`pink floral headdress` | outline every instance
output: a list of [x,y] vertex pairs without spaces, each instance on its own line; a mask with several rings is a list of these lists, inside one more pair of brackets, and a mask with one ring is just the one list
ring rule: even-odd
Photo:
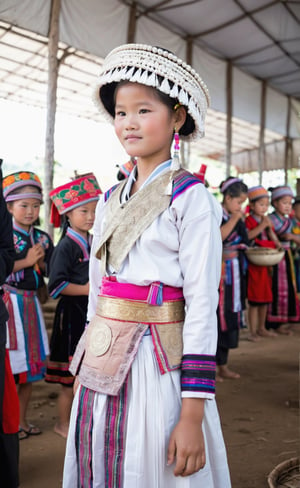
[[56,227],[60,227],[60,216],[82,205],[99,199],[99,196],[102,192],[96,179],[93,173],[89,173],[73,180],[52,190],[49,195],[52,201],[50,221]]

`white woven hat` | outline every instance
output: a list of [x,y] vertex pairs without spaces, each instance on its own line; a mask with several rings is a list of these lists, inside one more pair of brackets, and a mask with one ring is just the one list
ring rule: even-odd
[[105,59],[94,90],[93,98],[101,113],[112,123],[114,115],[114,93],[117,83],[121,81],[127,81],[139,83],[155,88],[174,99],[174,104],[179,101],[187,110],[187,121],[179,132],[184,140],[195,140],[204,136],[205,115],[210,102],[209,92],[207,87],[199,75],[192,67],[170,52],[164,49],[141,44],[127,44],[118,47],[111,51]]

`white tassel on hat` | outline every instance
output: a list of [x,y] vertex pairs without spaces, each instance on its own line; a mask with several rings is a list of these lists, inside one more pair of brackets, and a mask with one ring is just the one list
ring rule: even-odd
[[[204,124],[205,116],[210,100],[208,89],[198,73],[189,65],[175,55],[164,49],[142,44],[127,44],[118,47],[111,51],[104,61],[101,74],[95,87],[93,97],[100,110],[108,120],[113,121],[113,114],[107,110],[107,106],[111,106],[112,99],[107,105],[101,97],[113,97],[113,91],[102,91],[98,90],[104,85],[125,80],[151,86],[177,100],[186,108],[187,112],[194,122],[194,128],[192,132],[181,137],[189,142],[204,136]],[[178,167],[178,159],[175,154],[174,161],[174,166]]]

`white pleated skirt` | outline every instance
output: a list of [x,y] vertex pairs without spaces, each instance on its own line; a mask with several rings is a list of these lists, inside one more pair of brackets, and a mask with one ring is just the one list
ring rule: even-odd
[[[161,375],[155,358],[151,336],[144,336],[131,369],[128,382],[128,403],[125,430],[125,451],[121,486],[115,485],[114,488],[230,488],[231,484],[225,447],[217,408],[215,400],[206,400],[204,413],[203,430],[205,440],[206,458],[206,466],[198,472],[188,477],[177,477],[173,475],[174,465],[167,467],[167,456],[168,444],[171,433],[179,418],[181,405],[180,370]],[[91,416],[92,416],[91,451],[92,476],[90,480],[83,483],[79,480],[75,439],[78,434],[79,423],[76,430],[80,388],[78,388],[73,403],[66,449],[63,478],[63,488],[106,488],[104,460],[105,455],[104,436],[106,424],[106,418],[107,396],[99,393],[95,394]]]

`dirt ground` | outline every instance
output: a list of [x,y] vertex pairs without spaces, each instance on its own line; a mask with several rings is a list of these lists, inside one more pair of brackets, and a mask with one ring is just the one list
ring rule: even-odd
[[[299,454],[299,415],[298,392],[299,350],[300,327],[292,336],[279,336],[273,339],[263,339],[258,343],[251,343],[246,338],[246,331],[242,331],[239,348],[230,353],[230,366],[241,374],[241,380],[228,380],[217,384],[217,398],[227,450],[233,488],[261,488],[268,487],[267,476],[276,465]],[[20,442],[20,488],[57,488],[61,487],[65,441],[53,432],[56,416],[56,404],[59,387],[49,385],[44,382],[39,382],[34,385],[29,414],[30,421],[39,425],[43,431],[43,435],[30,437]]]

